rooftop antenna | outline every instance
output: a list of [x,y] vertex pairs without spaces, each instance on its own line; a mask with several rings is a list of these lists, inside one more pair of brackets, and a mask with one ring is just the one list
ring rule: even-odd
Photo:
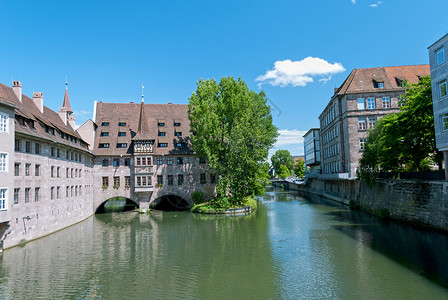
[[144,103],[144,85],[142,82],[142,103]]

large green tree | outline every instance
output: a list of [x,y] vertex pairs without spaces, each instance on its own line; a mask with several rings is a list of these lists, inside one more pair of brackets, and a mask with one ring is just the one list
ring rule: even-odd
[[302,160],[298,160],[296,164],[294,166],[294,172],[297,177],[302,178],[305,176],[305,162]]
[[191,131],[191,138],[193,149],[200,157],[207,159],[212,173],[218,174],[219,178],[217,185],[217,197],[214,202],[223,207],[240,203],[245,197],[262,193],[264,187],[268,182],[266,166],[263,162],[267,159],[268,151],[276,141],[277,135],[277,128],[273,125],[270,108],[267,104],[267,99],[264,92],[257,93],[249,89],[241,77],[237,80],[232,77],[221,78],[219,84],[215,79],[201,80],[197,83],[197,89],[189,99],[189,115]]
[[281,164],[287,167],[289,171],[289,172],[293,171],[294,165],[294,160],[292,156],[288,150],[277,150],[274,155],[271,156],[271,161],[272,165],[277,173],[280,171]]
[[406,83],[406,93],[399,98],[399,106],[400,112],[395,114],[389,114],[378,121],[375,129],[369,131],[368,137],[363,155],[360,161],[360,166],[358,176],[362,179],[370,180],[374,178],[380,170],[385,171],[400,171],[404,170],[415,171],[423,171],[429,169],[429,163],[437,163],[441,168],[442,164],[442,158],[441,153],[437,151],[435,144],[434,121],[433,115],[431,85],[430,77],[426,76],[421,78],[417,84]]

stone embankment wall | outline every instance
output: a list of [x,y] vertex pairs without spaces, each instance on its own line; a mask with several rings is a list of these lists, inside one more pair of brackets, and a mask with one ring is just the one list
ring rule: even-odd
[[[358,207],[364,210],[377,215],[388,216],[392,219],[445,231],[448,231],[448,182],[438,181],[398,180],[379,180],[372,188],[358,180],[325,180],[311,179],[304,185],[284,182],[285,187],[291,190],[296,190],[300,192],[316,194],[345,204]],[[282,183],[276,183],[277,186]]]

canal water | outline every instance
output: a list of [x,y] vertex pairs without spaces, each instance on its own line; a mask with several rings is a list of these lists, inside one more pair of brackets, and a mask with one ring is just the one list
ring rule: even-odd
[[271,191],[260,198],[259,209],[253,215],[238,217],[193,214],[188,212],[171,212],[153,211],[147,216],[132,212],[95,215],[83,222],[51,235],[5,251],[0,257],[0,299],[7,299],[399,299],[448,299],[448,236],[392,222],[381,222],[375,217],[317,197],[303,198],[289,192]]

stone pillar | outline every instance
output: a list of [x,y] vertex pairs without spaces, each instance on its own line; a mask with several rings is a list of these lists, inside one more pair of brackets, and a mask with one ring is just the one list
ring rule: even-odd
[[445,174],[445,180],[448,181],[448,151],[443,151],[443,153],[444,163],[443,163]]

